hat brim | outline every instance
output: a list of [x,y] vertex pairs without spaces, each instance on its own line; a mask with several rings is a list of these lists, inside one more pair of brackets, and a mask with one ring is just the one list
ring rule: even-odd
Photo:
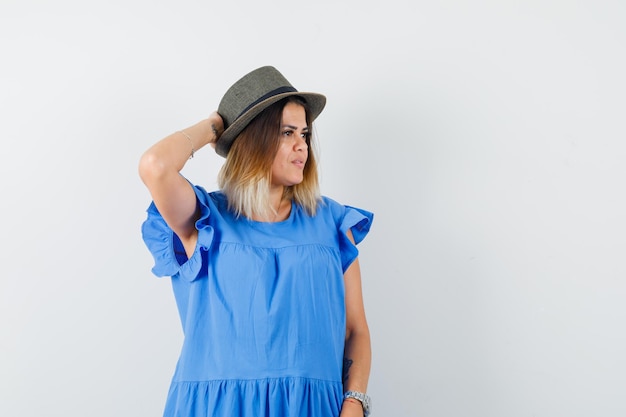
[[326,102],[326,98],[323,94],[308,92],[288,92],[273,96],[257,104],[240,116],[229,126],[224,131],[217,140],[215,149],[217,154],[223,157],[226,157],[234,141],[237,137],[252,120],[266,108],[284,98],[291,96],[301,96],[307,103],[309,109],[311,121],[315,120],[325,107]]

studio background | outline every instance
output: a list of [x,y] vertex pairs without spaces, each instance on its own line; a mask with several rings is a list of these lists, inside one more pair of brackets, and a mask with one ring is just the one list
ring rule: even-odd
[[[322,192],[336,200],[375,212],[373,230],[360,247],[365,302],[372,336],[373,361],[370,385],[374,416],[462,417],[626,416],[626,310],[625,221],[626,3],[619,1],[341,1],[90,1],[1,1],[0,10],[1,229],[3,236],[0,288],[0,416],[159,416],[183,338],[169,282],[151,275],[152,260],[139,231],[150,199],[136,172],[140,154],[152,143],[209,115],[228,87],[246,72],[263,65],[275,65],[298,89],[325,93],[329,103],[315,125],[321,153]],[[197,153],[183,173],[192,181],[213,190],[222,159],[207,148]]]

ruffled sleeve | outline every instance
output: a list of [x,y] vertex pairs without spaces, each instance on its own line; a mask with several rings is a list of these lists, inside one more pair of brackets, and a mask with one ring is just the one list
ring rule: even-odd
[[203,261],[207,257],[202,254],[208,251],[212,244],[214,235],[214,230],[209,221],[211,211],[210,197],[202,187],[194,186],[197,200],[200,211],[200,217],[195,224],[198,234],[198,240],[194,252],[188,260],[180,240],[164,220],[155,205],[151,203],[147,211],[147,218],[142,225],[142,235],[144,242],[153,256],[155,264],[151,271],[158,277],[171,276],[178,276],[188,281],[193,281],[199,274]]
[[[349,206],[343,206],[343,215],[340,219],[338,228],[339,232],[339,246],[343,270],[345,272],[352,263],[358,257],[358,250],[356,247],[365,237],[369,232],[373,219],[373,213],[365,210]],[[349,229],[351,230],[355,242],[354,245],[347,235]]]

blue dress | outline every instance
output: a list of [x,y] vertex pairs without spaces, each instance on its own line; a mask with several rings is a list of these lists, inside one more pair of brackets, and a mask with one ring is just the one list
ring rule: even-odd
[[153,203],[148,210],[148,216],[142,227],[144,241],[155,259],[154,275],[170,277],[184,333],[183,346],[170,387],[164,413],[164,417],[219,417],[223,416],[262,417],[314,417],[339,416],[342,402],[342,370],[345,333],[344,272],[357,257],[358,251],[345,234],[350,228],[357,243],[368,233],[373,216],[370,212],[342,205],[325,196],[315,216],[311,217],[298,205],[293,204],[289,218],[281,222],[257,222],[242,217],[238,219],[228,210],[225,196],[220,192],[207,193],[202,187],[194,186],[201,213],[197,222],[198,242],[194,253],[188,260],[179,239],[167,225]]

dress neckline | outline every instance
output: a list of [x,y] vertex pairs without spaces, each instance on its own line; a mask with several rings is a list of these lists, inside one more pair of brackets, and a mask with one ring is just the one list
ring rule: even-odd
[[245,218],[248,223],[254,225],[267,225],[269,228],[273,225],[277,225],[286,224],[290,223],[293,218],[295,214],[296,208],[295,203],[292,199],[291,204],[289,216],[285,219],[280,221],[260,221],[247,218]]

